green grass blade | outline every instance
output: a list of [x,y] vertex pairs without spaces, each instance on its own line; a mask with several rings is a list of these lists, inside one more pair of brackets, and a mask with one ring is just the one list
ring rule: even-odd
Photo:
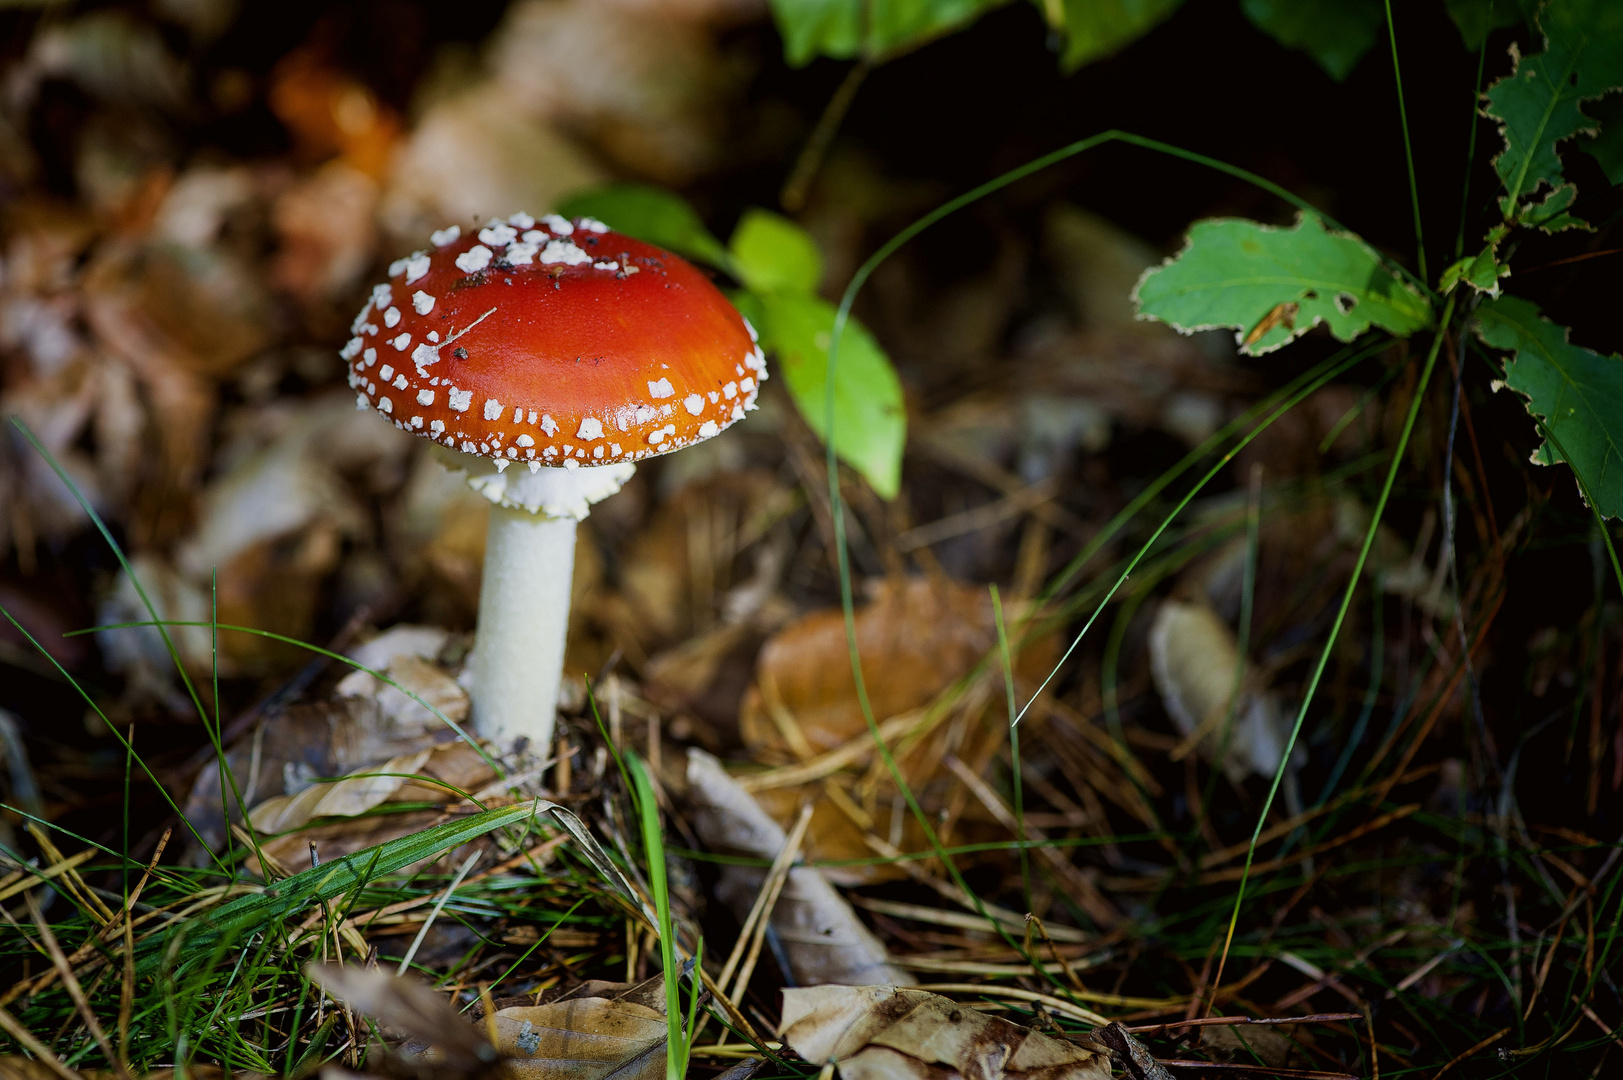
[[149,974],[166,950],[184,933],[187,952],[199,952],[229,939],[242,939],[313,904],[329,900],[365,885],[373,879],[463,844],[495,830],[515,825],[553,806],[540,800],[469,815],[375,847],[358,851],[274,883],[259,893],[228,902],[203,917],[188,920],[166,934],[138,946],[137,971]]
[[1214,1000],[1242,906],[1258,840],[1279,790],[1292,753],[1360,581],[1380,523],[1400,469],[1445,335],[1449,330],[1457,294],[1450,293],[1414,393],[1381,493],[1373,510],[1363,543],[1324,647],[1316,663],[1248,846],[1245,862],[1228,925],[1223,953],[1213,984]]
[[666,1080],[682,1080],[686,1058],[685,1036],[679,990],[680,977],[659,810],[651,782],[644,764],[634,752],[627,751],[624,757],[633,782],[633,793],[641,828],[650,886],[656,911],[661,953],[668,1034]]
[[1394,81],[1397,95],[1411,198],[1417,255],[1417,266],[1421,279],[1429,281],[1420,204],[1398,52],[1391,0],[1385,0],[1385,12],[1392,57]]
[[[1016,824],[1016,841],[1025,841],[1026,835],[1023,799],[1022,762],[1020,753],[1014,678],[1008,638],[999,590],[993,583],[990,589],[1006,696],[1011,762],[1013,807]],[[1019,854],[1023,897],[1027,912],[1034,911],[1031,889],[1029,854],[1022,845]]]

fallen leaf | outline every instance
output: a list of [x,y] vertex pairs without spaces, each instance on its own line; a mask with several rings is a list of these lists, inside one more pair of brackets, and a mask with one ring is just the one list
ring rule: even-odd
[[516,1006],[500,1009],[493,1015],[497,1049],[506,1060],[506,1070],[510,1076],[570,1080],[658,1080],[666,1068],[668,1028],[665,1011],[644,1002],[656,999],[663,1005],[662,982],[659,995],[642,995],[644,1001],[601,996],[571,997],[541,1005]]
[[380,208],[380,217],[402,251],[421,246],[432,231],[452,222],[470,223],[496,213],[528,212],[536,215],[551,209],[566,192],[600,183],[603,175],[584,152],[548,125],[515,108],[504,86],[486,81],[433,106],[397,149]]
[[457,1014],[446,997],[413,977],[393,975],[376,968],[311,963],[305,966],[306,976],[336,999],[363,1015],[372,1018],[397,1035],[432,1047],[436,1051],[432,1063],[448,1071],[474,1076],[495,1066],[500,1055],[491,1047],[479,1028]]
[[[996,646],[990,597],[986,588],[924,578],[881,582],[855,616],[856,640],[873,714],[882,720],[925,705]],[[767,641],[757,661],[758,685],[744,699],[740,723],[744,742],[753,754],[792,760],[792,750],[772,714],[766,683],[770,682],[814,754],[832,750],[866,730],[851,671],[843,613],[832,608],[797,619]]]
[[836,1062],[843,1080],[928,1080],[945,1077],[978,1080],[1029,1078],[1047,1080],[1111,1080],[1108,1054],[1052,1038],[931,993],[889,986],[830,986],[784,989],[781,1034],[787,1044],[808,1063]]
[[713,164],[721,146],[718,120],[724,109],[729,70],[706,29],[649,7],[639,11],[622,5],[591,0],[531,0],[513,5],[492,39],[491,67],[512,106],[582,133],[613,161],[634,172],[673,185],[684,184]]
[[[818,870],[803,866],[792,869],[769,920],[788,956],[794,982],[805,986],[829,983],[870,983],[911,984],[916,980],[892,964],[884,946],[857,918],[852,908]],[[688,796],[693,805],[693,826],[708,850],[772,860],[787,839],[784,831],[726,771],[718,760],[698,749],[688,750]],[[758,894],[766,873],[764,867],[724,865],[720,869],[717,895],[742,922]]]
[[[841,612],[827,609],[800,618],[771,637],[759,653],[755,684],[745,695],[740,714],[740,734],[753,760],[784,765],[848,746],[856,749],[849,765],[870,771],[853,785],[849,774],[756,790],[762,807],[780,823],[790,821],[802,800],[811,799],[816,807],[804,850],[811,861],[859,860],[876,854],[867,836],[873,832],[908,851],[924,849],[927,840],[884,767],[877,763],[855,691]],[[940,579],[917,578],[880,582],[856,616],[856,637],[872,711],[880,723],[916,715],[997,646],[988,590]],[[956,705],[952,723],[940,722],[919,737],[894,746],[898,767],[928,814],[948,807],[963,788],[941,765],[947,752],[981,768],[1005,738],[1006,717],[992,707],[995,663]],[[974,800],[957,799],[953,843],[1006,835]],[[904,876],[896,864],[873,863],[826,870],[825,875],[842,885],[866,884]],[[1034,687],[1052,660],[1051,640],[1029,645],[1016,659],[1016,675]]]
[[[1275,698],[1258,690],[1256,672],[1248,662],[1241,668],[1235,635],[1217,613],[1204,603],[1168,598],[1157,611],[1148,639],[1152,674],[1169,716],[1186,738],[1197,737],[1202,756],[1215,761],[1221,751],[1221,766],[1232,781],[1239,783],[1251,773],[1271,778],[1278,768],[1290,727]],[[1232,701],[1233,725],[1224,730]],[[1237,694],[1235,682],[1237,670],[1241,675]]]
[[410,773],[415,773],[428,759],[432,751],[423,750],[412,754],[398,756],[376,766],[356,770],[333,782],[317,782],[297,794],[280,796],[267,800],[252,809],[250,819],[256,831],[267,834],[278,834],[298,829],[314,818],[359,815],[382,803],[402,787]]
[[396,115],[359,80],[327,64],[319,49],[307,46],[292,50],[276,64],[267,103],[293,136],[296,152],[307,161],[318,161],[340,153],[348,164],[374,178],[384,174],[401,125]]
[[274,206],[273,217],[282,244],[271,273],[276,283],[306,304],[319,299],[345,299],[372,261],[377,241],[375,210],[380,190],[374,178],[343,161],[330,162],[282,193]]

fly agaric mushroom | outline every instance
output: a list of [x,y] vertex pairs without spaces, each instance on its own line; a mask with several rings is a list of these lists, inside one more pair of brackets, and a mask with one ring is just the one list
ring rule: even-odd
[[480,734],[505,748],[525,739],[543,755],[550,746],[565,646],[576,528],[593,504],[621,489],[639,460],[709,439],[753,409],[766,366],[753,329],[704,275],[678,256],[612,231],[596,220],[514,214],[464,238],[456,225],[433,233],[432,247],[396,261],[355,320],[343,351],[359,408],[375,408],[400,429],[435,440],[448,467],[465,471],[469,485],[492,502],[471,671],[474,724]]

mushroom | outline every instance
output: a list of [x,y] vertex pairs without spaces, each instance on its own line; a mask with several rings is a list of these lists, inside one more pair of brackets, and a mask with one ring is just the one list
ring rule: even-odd
[[433,233],[431,247],[397,260],[355,320],[343,351],[359,409],[374,408],[399,429],[434,440],[449,468],[464,470],[469,485],[492,502],[471,671],[473,720],[477,733],[505,749],[524,745],[544,755],[551,742],[565,647],[576,528],[595,503],[619,490],[634,472],[634,462],[712,437],[753,410],[766,365],[753,329],[703,274],[675,255],[615,232],[594,219],[516,214],[464,237],[456,225]]

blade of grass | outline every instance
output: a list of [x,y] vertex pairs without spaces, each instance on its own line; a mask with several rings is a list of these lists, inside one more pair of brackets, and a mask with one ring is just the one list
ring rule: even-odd
[[[991,584],[990,590],[1005,690],[1010,745],[1013,807],[1016,825],[1014,837],[1021,840],[1026,838],[1022,780],[1022,761],[1020,753],[1014,680],[1007,633],[999,591],[996,584]],[[1022,893],[1027,913],[1035,910],[1032,899],[1029,854],[1023,846],[1019,853]]]
[[[134,752],[132,744],[106,716],[91,696],[67,670],[4,606],[0,606],[0,613],[62,676],[84,700],[133,759],[138,762],[170,809],[185,825],[222,874],[230,875],[229,870],[181,811],[166,787],[141,757]],[[96,847],[106,850],[99,843]],[[32,820],[32,815],[24,815]]]
[[[14,415],[10,419],[12,424],[44,459],[93,523],[113,553],[148,613],[156,623],[162,618],[109,528],[63,467],[20,418]],[[168,631],[164,626],[158,624],[157,629],[173,664],[196,710],[223,769],[224,749],[220,742],[218,723],[210,726],[208,713]],[[225,771],[242,817],[247,820],[248,812],[234,776]],[[215,703],[218,709],[217,681]]]
[[1366,562],[1405,455],[1444,336],[1448,331],[1455,305],[1455,293],[1449,297],[1415,389],[1389,469],[1336,616],[1312,673],[1248,846],[1245,863],[1227,928],[1223,950],[1212,985],[1214,1004],[1243,903],[1251,865],[1254,860],[1256,845],[1278,792],[1301,729],[1362,576]]
[[652,784],[644,765],[636,753],[628,750],[623,754],[632,779],[635,807],[639,817],[648,869],[648,879],[657,916],[662,963],[668,1037],[666,1080],[683,1080],[687,1055],[682,1019],[674,924],[666,870],[661,821]]
[[[1465,232],[1469,207],[1469,197],[1471,185],[1471,172],[1475,159],[1478,126],[1480,122],[1479,104],[1488,43],[1485,35],[1478,55],[1475,82],[1472,93],[1464,174],[1460,199],[1460,214],[1453,257],[1456,261],[1463,256]],[[1491,25],[1493,0],[1490,0],[1487,16]]]
[[158,960],[157,952],[172,945],[182,930],[187,931],[189,952],[196,953],[226,939],[240,939],[309,905],[331,899],[367,884],[372,878],[385,875],[496,830],[516,824],[539,813],[554,811],[553,804],[539,800],[477,813],[338,858],[279,881],[260,892],[228,902],[213,910],[205,920],[186,920],[186,924],[146,943],[137,964],[138,972],[147,973]]
[[432,907],[428,916],[416,935],[397,969],[397,975],[404,975],[410,968],[411,963],[431,927],[451,897],[483,853],[476,849],[463,863],[450,883]]
[[1394,81],[1397,95],[1411,198],[1419,275],[1424,280],[1429,280],[1425,247],[1423,236],[1421,211],[1402,80],[1391,0],[1385,0],[1385,12],[1392,58]]

